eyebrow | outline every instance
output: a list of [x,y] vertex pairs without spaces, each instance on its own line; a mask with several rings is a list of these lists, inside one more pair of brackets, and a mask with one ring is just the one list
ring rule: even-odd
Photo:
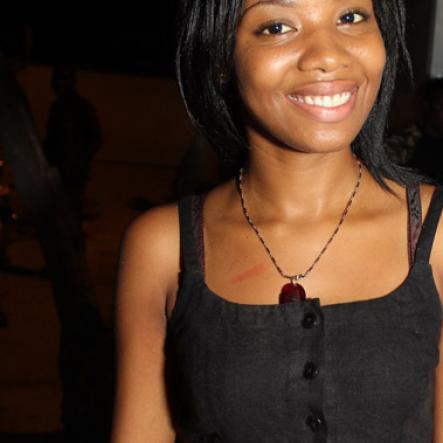
[[267,5],[267,4],[283,6],[290,7],[295,5],[297,1],[291,0],[260,0],[246,8],[245,9],[242,14],[242,17],[249,11],[254,8],[261,5]]

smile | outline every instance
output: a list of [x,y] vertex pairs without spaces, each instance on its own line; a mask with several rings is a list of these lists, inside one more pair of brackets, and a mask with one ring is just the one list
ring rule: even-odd
[[351,100],[352,96],[352,92],[348,91],[330,96],[315,96],[309,95],[305,96],[299,95],[290,97],[297,102],[302,103],[313,106],[318,106],[328,108],[333,108],[341,106],[347,103]]
[[299,91],[288,96],[289,101],[309,117],[321,123],[337,123],[347,118],[353,111],[359,88],[354,85],[346,90],[342,89],[337,91],[337,88],[329,88],[336,90],[313,91],[315,90]]

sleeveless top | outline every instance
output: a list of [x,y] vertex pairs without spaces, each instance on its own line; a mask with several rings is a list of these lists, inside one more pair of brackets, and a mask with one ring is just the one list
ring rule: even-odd
[[421,223],[421,205],[418,187],[408,191],[409,209],[409,240],[410,272],[401,285],[387,295],[373,299],[321,306],[320,299],[310,299],[303,302],[275,305],[245,305],[227,301],[209,289],[204,280],[204,261],[202,221],[202,197],[187,197],[179,205],[182,265],[180,291],[169,322],[167,345],[171,371],[171,408],[176,425],[183,433],[180,442],[205,443],[306,443],[310,442],[359,443],[417,443],[432,442],[435,383],[435,370],[439,362],[439,344],[442,321],[442,308],[429,263],[433,241],[443,205],[443,190],[439,187],[434,193],[423,227]]

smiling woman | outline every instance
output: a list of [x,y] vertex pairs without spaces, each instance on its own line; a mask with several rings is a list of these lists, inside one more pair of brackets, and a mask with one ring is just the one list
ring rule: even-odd
[[152,210],[137,219],[128,230],[124,244],[118,290],[119,374],[114,443],[173,442],[178,435],[182,442],[410,442],[443,442],[443,366],[440,362],[443,288],[443,190],[422,182],[419,177],[390,163],[384,151],[383,135],[399,62],[410,63],[404,43],[405,13],[401,0],[222,0],[184,0],[177,64],[180,87],[190,116],[224,160],[239,173],[205,195],[188,197],[177,204]]

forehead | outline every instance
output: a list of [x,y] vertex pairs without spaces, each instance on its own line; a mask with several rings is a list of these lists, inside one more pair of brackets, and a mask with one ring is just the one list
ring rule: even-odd
[[[306,6],[311,5],[315,2],[312,0],[244,0],[243,5],[244,9],[249,9],[249,8],[261,5],[275,5],[292,7],[293,6]],[[323,0],[317,3],[324,4],[338,4],[346,2],[346,0]],[[367,3],[372,4],[372,0],[366,0]]]
[[294,5],[299,2],[296,0],[244,0],[244,7],[249,7],[257,4],[267,4],[288,5]]

